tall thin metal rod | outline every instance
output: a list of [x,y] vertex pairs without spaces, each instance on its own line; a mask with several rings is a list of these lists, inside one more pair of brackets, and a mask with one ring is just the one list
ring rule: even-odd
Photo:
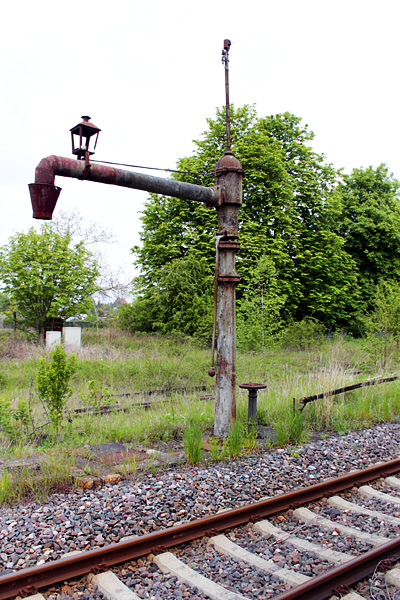
[[215,353],[216,329],[217,321],[218,299],[218,287],[219,265],[219,242],[223,236],[221,235],[216,235],[216,260],[214,280],[214,302],[213,325],[212,339],[211,360],[211,366],[208,372],[210,377],[214,377],[215,375],[214,361]]
[[229,50],[231,45],[231,41],[225,38],[224,43],[224,48],[222,51],[222,62],[224,66],[225,70],[225,83],[226,105],[226,153],[231,153],[231,144],[230,121],[230,113],[229,90]]

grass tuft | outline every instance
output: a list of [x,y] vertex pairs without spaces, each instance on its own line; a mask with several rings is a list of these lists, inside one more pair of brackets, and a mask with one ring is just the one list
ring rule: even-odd
[[191,418],[187,424],[183,436],[184,447],[188,462],[192,465],[198,464],[203,459],[203,450],[202,445],[203,433],[201,424],[197,418]]

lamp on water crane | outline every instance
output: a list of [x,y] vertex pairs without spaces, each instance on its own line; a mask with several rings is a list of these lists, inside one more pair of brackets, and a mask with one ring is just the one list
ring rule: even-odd
[[[81,116],[82,122],[70,129],[72,145],[72,153],[76,156],[78,160],[84,160],[86,169],[90,169],[89,157],[93,155],[97,144],[100,129],[90,122],[90,116]],[[51,220],[61,189],[53,183],[42,181],[29,184],[34,219]],[[91,147],[92,138],[94,141],[93,150]],[[37,178],[41,179],[40,174]]]
[[[85,115],[81,117],[83,119],[81,123],[70,129],[71,133],[72,149],[72,154],[77,156],[78,160],[85,160],[87,165],[89,161],[89,156],[93,155],[96,148],[99,133],[101,130],[92,123],[90,123],[90,117]],[[91,138],[96,135],[93,150],[90,149]]]

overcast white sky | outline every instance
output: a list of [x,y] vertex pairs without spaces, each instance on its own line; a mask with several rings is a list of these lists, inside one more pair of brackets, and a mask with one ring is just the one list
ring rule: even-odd
[[[288,111],[302,118],[316,134],[314,150],[325,153],[328,161],[350,173],[353,168],[385,163],[400,180],[399,156],[400,120],[399,112],[400,2],[396,0],[240,0],[190,2],[186,0],[130,0],[65,2],[14,0],[3,5],[0,38],[0,123],[0,246],[14,233],[41,223],[33,220],[27,184],[34,181],[34,169],[40,159],[52,154],[71,156],[69,129],[86,113],[101,130],[95,159],[173,169],[178,158],[193,153],[193,142],[206,128],[206,117],[214,117],[216,107],[224,104],[224,74],[220,58],[224,37],[232,40],[230,55],[230,100],[237,106],[255,103],[259,116]],[[119,242],[108,249],[111,265],[125,265],[126,274],[132,274],[130,247],[139,241],[139,214],[147,193],[57,177],[56,184],[63,188],[55,211],[76,209],[86,218],[113,230]]]

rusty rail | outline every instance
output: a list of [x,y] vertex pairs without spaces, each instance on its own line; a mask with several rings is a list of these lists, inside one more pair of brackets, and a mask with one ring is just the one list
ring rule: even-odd
[[[380,463],[364,470],[355,472],[305,488],[284,494],[212,516],[163,530],[157,533],[144,535],[130,541],[115,544],[27,569],[0,577],[0,600],[4,600],[19,595],[35,592],[40,588],[89,573],[102,571],[113,565],[137,558],[150,553],[154,554],[177,545],[191,541],[205,535],[212,535],[223,530],[259,520],[268,516],[323,497],[339,493],[356,485],[360,485],[400,471],[400,458],[384,463]],[[309,595],[298,598],[324,598],[328,596]]]
[[274,600],[324,600],[331,597],[333,593],[342,597],[342,592],[349,586],[360,581],[373,573],[380,562],[385,561],[392,562],[397,561],[400,557],[400,538],[395,538],[389,542],[351,560],[314,578],[310,581],[300,585],[274,598]]
[[337,395],[343,393],[364,387],[375,385],[382,383],[389,382],[399,379],[399,376],[392,376],[392,377],[370,380],[335,389],[331,391],[305,397],[299,399],[300,410],[301,413],[307,403],[326,397]]
[[[122,397],[129,398],[136,396],[167,396],[171,395],[175,392],[189,393],[199,391],[207,392],[207,385],[200,385],[202,386],[182,387],[164,389],[160,389],[128,392],[110,393],[110,397],[113,399]],[[104,405],[99,408],[89,407],[79,407],[74,409],[73,412],[76,415],[88,413],[93,414],[93,413],[124,412],[128,412],[134,408],[148,408],[156,404],[171,402],[171,400],[164,400],[151,401],[151,400],[132,403],[130,406],[123,407],[110,405]],[[97,396],[101,399],[106,397],[106,395],[101,393]],[[205,397],[204,396],[199,398],[201,399]]]

